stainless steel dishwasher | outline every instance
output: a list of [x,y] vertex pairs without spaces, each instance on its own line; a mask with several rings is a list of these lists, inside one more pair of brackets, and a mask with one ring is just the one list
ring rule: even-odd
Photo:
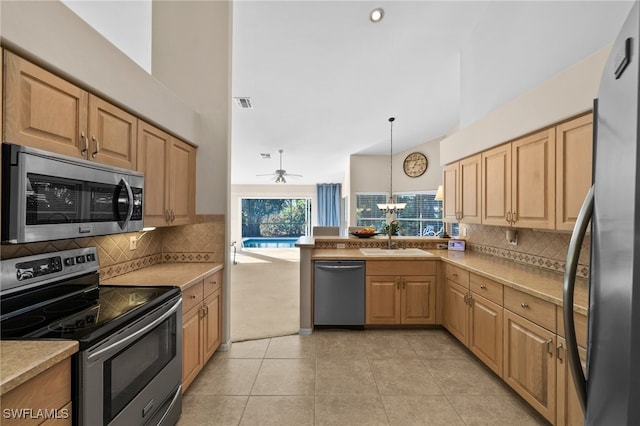
[[364,328],[365,320],[365,261],[315,261],[314,270],[314,326],[343,326],[351,328]]

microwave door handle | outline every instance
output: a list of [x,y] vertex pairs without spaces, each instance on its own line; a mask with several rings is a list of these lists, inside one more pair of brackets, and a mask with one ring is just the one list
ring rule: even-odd
[[586,406],[586,381],[579,356],[575,328],[573,312],[573,307],[575,282],[578,262],[583,240],[589,223],[593,213],[594,199],[594,187],[592,186],[587,194],[577,218],[571,238],[567,255],[565,271],[563,283],[563,316],[567,347],[567,352],[570,370],[572,374],[578,398],[584,412]]
[[[133,213],[134,203],[134,198],[132,190],[129,184],[124,177],[120,181],[120,186],[124,186],[126,190],[127,194],[128,207],[126,216],[120,225],[121,229],[125,229],[129,222]],[[118,197],[114,198],[115,207],[116,211],[119,211],[118,206]]]
[[120,347],[132,340],[152,329],[167,319],[176,312],[183,302],[181,297],[172,307],[161,316],[145,326],[129,335],[93,353],[88,356],[88,361],[92,361],[99,357],[104,353]]

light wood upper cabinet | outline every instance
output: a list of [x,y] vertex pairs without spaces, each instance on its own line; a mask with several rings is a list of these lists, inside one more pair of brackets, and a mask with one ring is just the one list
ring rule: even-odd
[[443,172],[443,185],[444,197],[443,206],[444,214],[443,216],[445,221],[454,221],[458,220],[459,200],[459,192],[458,188],[459,184],[459,164],[457,161],[456,163],[450,164],[444,167]]
[[161,226],[180,225],[192,223],[195,213],[195,163],[196,149],[190,145],[176,139],[167,133],[139,119],[138,124],[138,137],[137,170],[145,173],[144,220],[144,226]]
[[134,116],[119,108],[51,73],[7,51],[5,57],[5,141],[129,169],[136,169],[136,129],[137,121]]
[[444,217],[446,221],[457,221],[465,223],[481,223],[480,185],[481,177],[481,155],[478,154],[449,165],[444,168]]
[[59,77],[5,50],[5,109],[4,113],[5,135],[4,141],[32,147],[80,158],[87,158],[88,148],[87,132],[88,96],[87,92]]
[[556,229],[567,230],[573,230],[577,216],[592,182],[593,117],[591,113],[556,126]]
[[553,229],[555,224],[555,130],[551,128],[528,136],[483,152],[482,157],[482,223],[490,225],[510,225],[518,227],[546,229]]
[[117,107],[95,96],[89,95],[89,158],[98,162],[128,169],[136,169],[136,162],[137,118]]
[[482,216],[481,220],[482,224],[504,226],[508,225],[507,216],[511,209],[511,198],[512,194],[511,185],[511,168],[512,164],[511,155],[511,144],[504,144],[481,153],[481,212]]
[[513,226],[530,228],[549,229],[555,228],[555,129],[551,128],[512,142],[512,181],[511,220]]

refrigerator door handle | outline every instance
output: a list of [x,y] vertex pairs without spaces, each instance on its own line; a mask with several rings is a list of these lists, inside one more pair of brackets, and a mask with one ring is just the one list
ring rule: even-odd
[[573,313],[575,280],[579,256],[585,234],[589,223],[593,213],[594,199],[594,187],[592,186],[586,196],[576,221],[568,249],[565,270],[563,285],[563,317],[565,329],[567,349],[566,350],[569,367],[573,377],[577,395],[583,410],[586,411],[586,381],[579,356],[575,330],[574,318]]

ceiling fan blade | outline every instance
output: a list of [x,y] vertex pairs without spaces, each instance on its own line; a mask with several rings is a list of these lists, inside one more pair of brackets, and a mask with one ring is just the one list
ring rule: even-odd
[[297,177],[295,178],[303,177],[303,175],[298,174],[294,174],[286,173],[285,176],[290,177]]
[[275,174],[273,173],[270,173],[266,174],[257,174],[256,176],[260,177],[265,176],[275,176]]

